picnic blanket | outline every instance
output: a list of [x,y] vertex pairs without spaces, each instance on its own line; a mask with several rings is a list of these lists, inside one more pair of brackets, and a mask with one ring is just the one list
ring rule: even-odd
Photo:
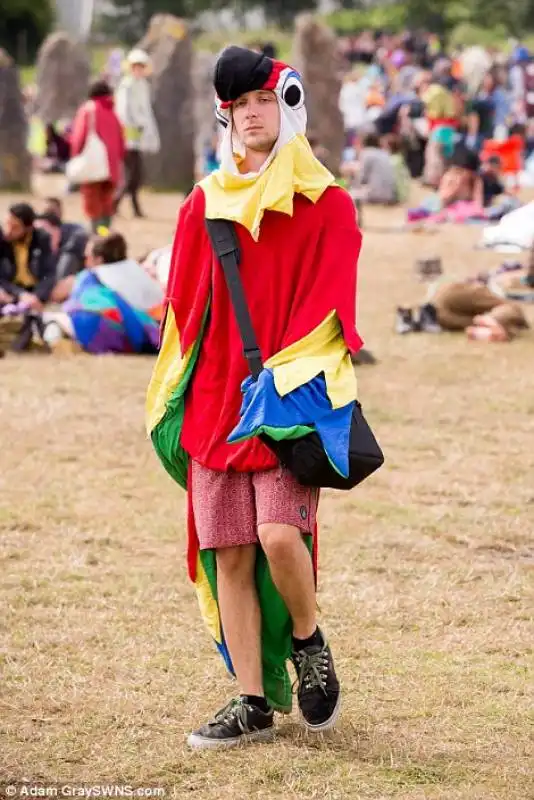
[[70,319],[73,335],[85,351],[95,354],[110,353],[157,353],[159,337],[159,326],[161,321],[164,296],[161,286],[146,273],[135,260],[126,260],[82,271],[77,277],[71,297],[65,303],[62,310]]
[[479,205],[478,203],[469,201],[459,201],[444,208],[437,210],[423,206],[419,208],[409,209],[407,213],[407,221],[410,223],[418,223],[423,222],[431,224],[448,223],[465,224],[473,222],[483,221],[488,219],[488,210]]

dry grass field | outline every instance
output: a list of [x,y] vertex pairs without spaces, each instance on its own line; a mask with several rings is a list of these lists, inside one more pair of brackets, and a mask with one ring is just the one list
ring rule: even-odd
[[[432,236],[372,231],[399,219],[395,212],[368,212],[359,283],[359,328],[380,364],[359,369],[360,395],[386,452],[387,466],[350,495],[325,493],[321,509],[319,604],[344,686],[344,708],[337,731],[320,739],[304,736],[295,718],[281,719],[276,744],[221,754],[189,753],[184,744],[187,732],[225,702],[235,690],[202,626],[184,565],[184,496],[163,472],[144,435],[142,404],[153,361],[126,357],[9,357],[0,362],[1,695],[0,718],[0,783],[26,780],[48,784],[126,784],[167,788],[167,796],[205,800],[260,798],[323,800],[532,800],[534,796],[534,333],[505,346],[469,343],[459,334],[395,336],[392,325],[396,304],[421,300],[424,290],[413,275],[414,258],[442,254],[446,270],[462,275],[499,263],[499,257],[475,250],[479,227],[445,227]],[[134,256],[167,240],[172,230],[179,199],[155,194],[146,198],[149,221],[118,220],[117,227],[130,235]],[[79,216],[77,197],[68,201],[73,216]]]

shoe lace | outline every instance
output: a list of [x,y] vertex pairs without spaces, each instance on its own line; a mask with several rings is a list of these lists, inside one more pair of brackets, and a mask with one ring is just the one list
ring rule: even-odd
[[295,654],[295,658],[298,674],[298,685],[307,692],[318,688],[327,696],[326,682],[328,671],[328,656],[326,650],[313,653],[304,652]]
[[230,724],[236,720],[240,730],[244,733],[250,732],[247,723],[247,711],[249,707],[239,699],[233,698],[226,706],[216,713],[214,720],[214,724]]

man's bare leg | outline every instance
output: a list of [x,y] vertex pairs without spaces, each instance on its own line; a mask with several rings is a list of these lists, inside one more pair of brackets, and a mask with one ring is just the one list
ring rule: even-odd
[[309,730],[320,732],[330,729],[335,723],[339,715],[341,695],[330,648],[317,626],[315,588],[312,560],[299,530],[292,526],[276,524],[259,525],[258,535],[267,558],[274,583],[287,606],[293,622],[293,639],[292,658],[298,677],[298,701],[304,723]]
[[315,587],[312,560],[299,530],[293,526],[274,524],[259,525],[258,533],[261,544],[268,560],[273,581],[287,606],[293,622],[293,636],[298,639],[306,639],[314,633],[317,627]]
[[256,545],[245,545],[218,549],[216,553],[218,600],[224,635],[242,694],[262,697],[264,693],[263,686],[261,652],[261,618],[255,582]]
[[217,549],[216,553],[217,567],[217,581],[219,608],[225,638],[239,685],[242,697],[239,701],[233,700],[211,721],[190,734],[187,742],[192,748],[204,749],[232,747],[244,742],[271,742],[274,734],[274,713],[265,700],[263,687],[261,651],[261,619],[258,599],[255,586],[255,564],[257,547],[255,544]]

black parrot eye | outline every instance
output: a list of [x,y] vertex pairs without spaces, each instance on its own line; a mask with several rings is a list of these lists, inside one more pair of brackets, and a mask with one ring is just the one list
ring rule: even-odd
[[215,106],[215,115],[218,122],[225,128],[228,126],[228,120],[223,113],[219,110],[217,106]]
[[287,105],[292,109],[296,109],[303,105],[304,101],[304,92],[300,78],[297,72],[291,72],[286,79],[282,91],[282,98]]

